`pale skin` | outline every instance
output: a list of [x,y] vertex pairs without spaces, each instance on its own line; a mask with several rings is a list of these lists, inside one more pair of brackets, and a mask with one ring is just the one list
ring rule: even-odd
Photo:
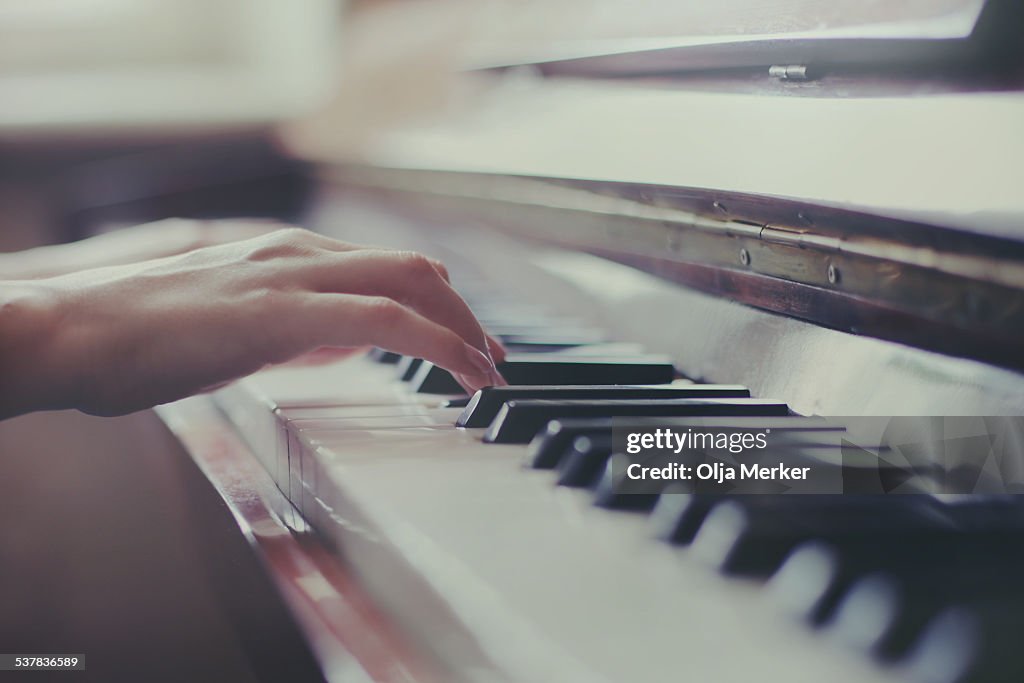
[[[198,243],[164,226],[165,238],[150,226],[96,239],[109,241],[100,250],[95,242],[48,248],[24,253],[16,273],[9,254],[0,263],[0,419],[38,410],[75,408],[96,415],[125,414],[214,388],[271,364],[284,362],[324,347],[349,348],[373,345],[427,359],[451,371],[468,391],[504,382],[494,365],[505,357],[500,345],[485,334],[472,312],[451,286],[443,264],[417,253],[351,245],[300,229],[242,222],[193,224],[179,223],[201,244],[222,243],[195,249]],[[69,269],[77,263],[86,269],[56,275],[54,267]],[[62,250],[48,259],[45,249]],[[148,239],[139,239],[142,230],[149,230]]]

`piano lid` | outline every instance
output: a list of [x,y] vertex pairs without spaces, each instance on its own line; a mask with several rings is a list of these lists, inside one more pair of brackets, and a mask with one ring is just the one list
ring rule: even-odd
[[[1021,66],[1024,61],[1002,43],[1024,5],[1006,0],[942,0],[935,2],[875,2],[795,0],[670,3],[609,1],[601,2],[501,3],[469,47],[535,49],[532,62],[575,53],[579,58],[543,63],[538,68],[491,70],[461,74],[462,97],[391,130],[359,136],[361,160],[380,167],[484,174],[715,191],[781,198],[1024,241],[1024,197],[1017,184],[1019,160],[1024,158],[1024,96],[1020,72],[994,83],[992,66]],[[287,144],[302,158],[331,162],[352,160],[351,148],[340,143],[353,118],[340,109],[286,131]],[[955,69],[939,54],[924,55],[927,75],[900,62],[900,47],[907,41],[934,47],[960,41],[946,57],[1001,56]],[[771,66],[801,64],[774,59],[801,55],[828,58],[823,62],[805,62],[809,68],[825,67],[810,80],[773,79]],[[655,53],[675,61],[656,75],[616,79]],[[427,81],[421,61],[406,64],[406,92],[415,93]],[[885,67],[832,63],[861,53],[864,58],[892,60]],[[618,44],[613,53],[587,52],[596,42]],[[365,88],[359,103],[382,99],[373,89]],[[715,49],[702,53],[672,51],[687,46]],[[383,105],[405,102],[396,96]],[[373,120],[397,118],[390,112]],[[748,50],[755,43],[769,51]],[[955,81],[935,83],[955,74]]]
[[[971,52],[970,40],[986,9],[986,0],[939,0],[931,2],[864,2],[860,0],[722,0],[718,2],[667,3],[656,0],[563,1],[555,3],[545,2],[498,4],[497,11],[502,19],[480,27],[468,60],[476,67],[539,64],[557,65],[561,72],[635,73],[731,67],[824,60],[834,63],[887,63],[944,56],[962,58]],[[988,13],[1007,11],[1006,2],[988,1]]]
[[[541,79],[512,83],[494,82],[490,91],[457,116],[389,132],[363,154],[375,166],[704,189],[784,198],[1024,241],[1024,196],[1019,187],[1019,166],[1024,156],[1024,94],[1014,93],[834,99],[692,92],[637,84]],[[294,148],[310,159],[335,160],[330,144],[301,130],[290,136]]]

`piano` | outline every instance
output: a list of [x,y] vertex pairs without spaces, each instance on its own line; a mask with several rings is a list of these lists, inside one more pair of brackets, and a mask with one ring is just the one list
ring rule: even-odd
[[[509,347],[509,387],[466,397],[441,369],[376,348],[332,363],[269,368],[216,392],[159,408],[159,413],[213,482],[267,565],[329,681],[712,681],[986,683],[1024,678],[1024,503],[1017,494],[1024,439],[1024,207],[1019,168],[1024,152],[1020,4],[955,0],[933,4],[787,3],[733,3],[707,15],[703,33],[680,39],[671,21],[693,28],[694,12],[660,10],[666,24],[637,35],[523,42],[501,54],[476,55],[470,103],[380,136],[356,158],[333,146],[329,119],[290,126],[283,138],[312,187],[302,224],[341,239],[418,250],[442,259],[480,320]],[[954,446],[971,453],[993,425],[1002,424],[1002,488],[924,486],[909,495],[728,495],[670,485],[636,494],[621,490],[613,425],[770,425],[814,457],[842,432],[901,416],[916,417],[911,433],[888,433],[891,445],[914,440],[920,460],[941,470]]]

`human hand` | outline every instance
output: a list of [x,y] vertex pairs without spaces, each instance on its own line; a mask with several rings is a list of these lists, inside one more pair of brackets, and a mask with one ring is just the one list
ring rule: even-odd
[[373,345],[424,358],[450,370],[469,391],[504,382],[493,365],[504,356],[499,346],[487,337],[466,304],[451,287],[442,264],[415,253],[354,246],[299,229],[289,229],[242,241],[137,264],[96,269],[49,279],[6,284],[5,324],[0,327],[0,375],[5,377],[0,416],[41,409],[73,407],[98,415],[122,414],[203,391],[248,374],[268,364],[282,362],[318,348]]
[[58,276],[81,270],[132,263],[184,253],[195,249],[233,242],[258,236],[284,227],[282,223],[263,219],[200,220],[185,219],[168,219],[151,223],[115,230],[74,242],[40,247],[13,253],[0,254],[0,280],[38,279]]

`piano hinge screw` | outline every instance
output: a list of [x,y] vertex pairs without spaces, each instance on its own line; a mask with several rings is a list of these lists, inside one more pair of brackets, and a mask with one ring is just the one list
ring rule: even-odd
[[834,264],[829,264],[827,271],[827,276],[829,283],[835,285],[840,281],[840,273]]
[[751,259],[749,252],[746,248],[741,248],[740,253],[740,260],[741,264],[745,266],[749,266]]

